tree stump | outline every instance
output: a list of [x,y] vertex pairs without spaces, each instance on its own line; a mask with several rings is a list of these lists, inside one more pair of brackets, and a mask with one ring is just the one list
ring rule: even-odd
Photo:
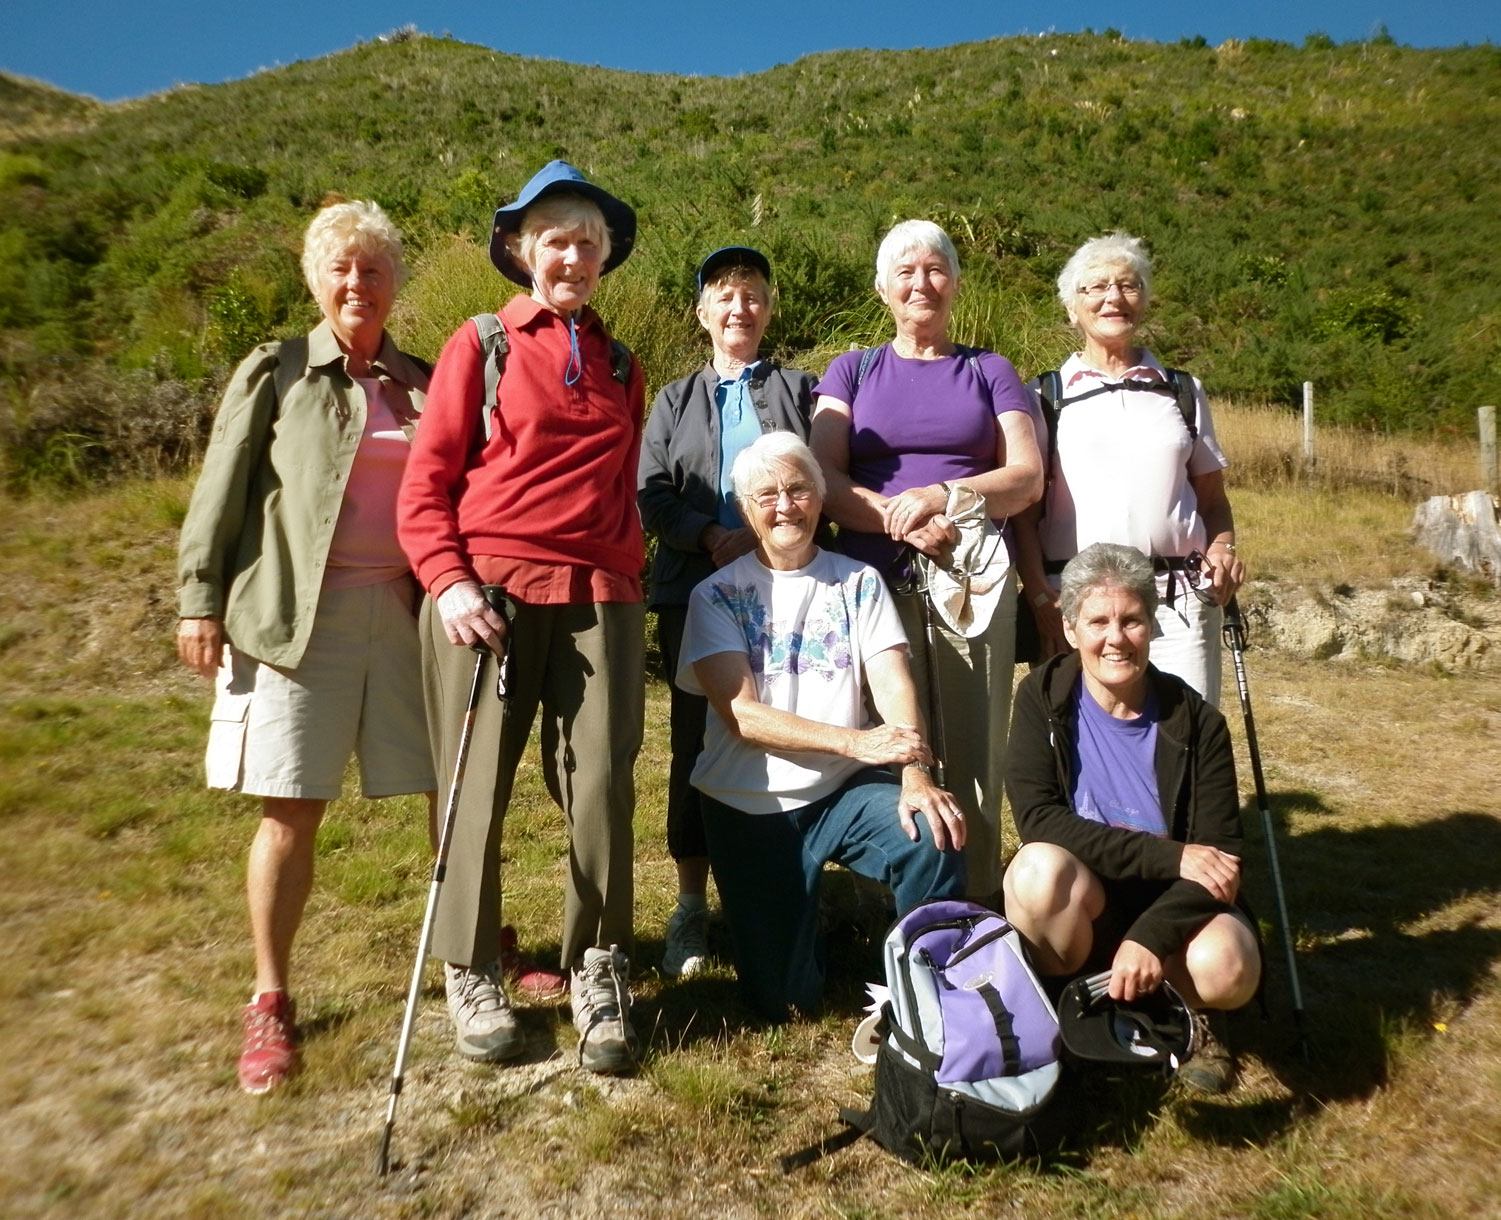
[[1435,496],[1418,506],[1414,515],[1416,542],[1445,562],[1501,586],[1501,510],[1496,499],[1482,489],[1456,496]]

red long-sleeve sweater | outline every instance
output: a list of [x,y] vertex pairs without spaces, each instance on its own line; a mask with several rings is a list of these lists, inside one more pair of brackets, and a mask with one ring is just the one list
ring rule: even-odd
[[634,357],[627,386],[614,379],[609,336],[594,310],[584,309],[577,330],[584,372],[571,388],[563,383],[570,353],[568,323],[527,296],[517,294],[500,312],[510,342],[490,439],[485,443],[479,405],[485,391],[480,346],[476,328],[467,321],[447,342],[434,372],[398,496],[398,538],[421,584],[435,597],[458,578],[473,577],[472,556],[498,556],[530,562],[577,564],[638,577],[644,564],[644,544],[634,495],[644,409],[644,378]]

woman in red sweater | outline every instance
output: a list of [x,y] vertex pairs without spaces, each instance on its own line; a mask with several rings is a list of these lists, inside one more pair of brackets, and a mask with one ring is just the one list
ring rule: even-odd
[[[478,644],[495,652],[495,665],[512,648],[507,701],[481,699],[435,924],[432,950],[442,959],[459,1050],[473,1059],[502,1060],[523,1054],[526,1042],[501,984],[500,834],[516,769],[540,704],[542,757],[548,787],[571,830],[561,957],[568,970],[581,1064],[597,1072],[626,1071],[636,1063],[637,1041],[629,1019],[628,957],[632,947],[633,768],[644,730],[643,542],[635,502],[635,478],[644,410],[644,382],[639,364],[616,345],[588,302],[602,275],[625,261],[635,240],[635,211],[559,160],[535,174],[514,203],[497,210],[489,255],[502,274],[525,288],[498,311],[508,349],[494,401],[486,401],[484,350],[474,321],[467,322],[449,339],[438,362],[397,506],[400,540],[428,596],[422,614],[427,715],[440,775],[451,774]],[[481,593],[481,585],[503,585],[517,608],[509,628]]]

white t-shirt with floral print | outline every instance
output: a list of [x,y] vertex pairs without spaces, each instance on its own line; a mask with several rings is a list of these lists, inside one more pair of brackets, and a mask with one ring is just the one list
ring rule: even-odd
[[[693,662],[719,653],[737,652],[747,657],[761,702],[810,720],[851,728],[869,727],[863,695],[864,664],[871,656],[908,643],[884,582],[872,567],[821,549],[804,569],[777,572],[764,566],[752,551],[701,582],[691,594],[676,681],[681,690],[703,695],[693,671]],[[772,752],[746,743],[731,734],[710,704],[703,748],[692,775],[693,785],[719,802],[750,814],[796,810],[830,794],[866,764],[814,751]]]

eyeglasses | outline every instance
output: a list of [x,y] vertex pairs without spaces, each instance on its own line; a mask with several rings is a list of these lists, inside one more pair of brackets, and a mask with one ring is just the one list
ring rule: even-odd
[[1197,599],[1207,606],[1216,606],[1220,603],[1212,588],[1212,575],[1206,571],[1208,564],[1205,555],[1197,550],[1193,550],[1184,559],[1184,569],[1185,582]]
[[1108,281],[1098,281],[1077,287],[1078,294],[1092,300],[1102,299],[1108,296],[1112,288],[1118,290],[1125,299],[1130,300],[1140,299],[1143,289],[1141,283],[1134,280],[1110,280]]
[[779,503],[784,493],[797,505],[806,505],[814,496],[817,490],[813,485],[805,483],[796,483],[777,488],[764,488],[751,493],[751,498],[759,507],[768,509],[775,508]]

